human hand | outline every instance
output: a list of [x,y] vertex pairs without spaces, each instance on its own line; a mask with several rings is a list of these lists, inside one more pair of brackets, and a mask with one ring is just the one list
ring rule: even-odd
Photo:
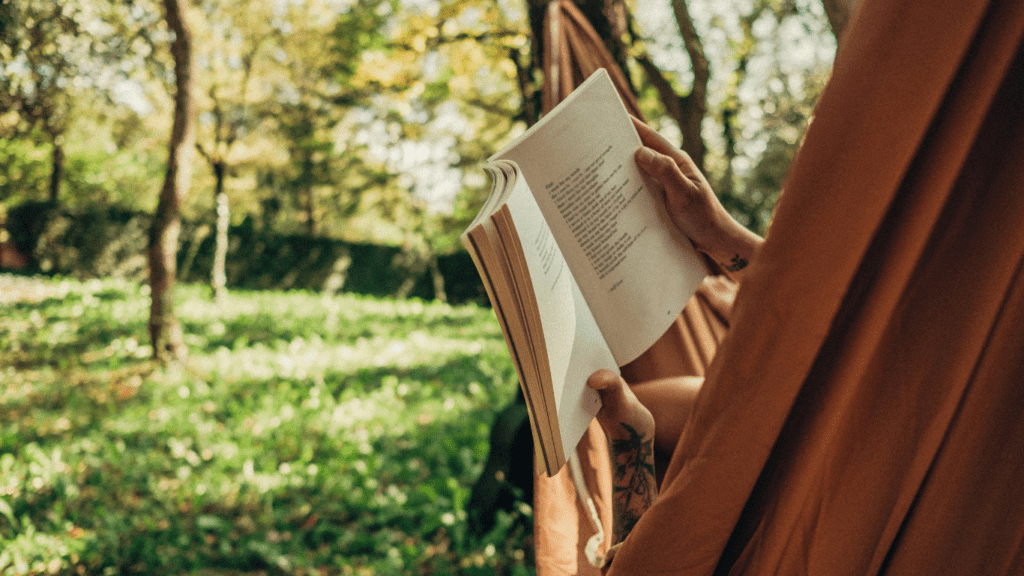
[[587,380],[587,385],[598,392],[603,404],[596,417],[608,437],[613,440],[628,439],[631,435],[626,427],[631,428],[644,438],[654,438],[655,422],[651,413],[639,400],[623,379],[610,370],[598,370]]
[[603,404],[596,417],[609,439],[613,478],[613,528],[614,542],[621,542],[657,497],[657,487],[654,464],[654,449],[655,423],[650,411],[642,405],[622,378],[608,370],[599,370],[589,377],[586,385],[598,391]]
[[689,238],[696,248],[722,264],[725,269],[734,272],[741,270],[752,260],[762,242],[761,238],[738,223],[721,204],[704,176],[686,153],[675,146],[640,120],[632,118],[644,146],[636,152],[636,162],[641,171],[652,177],[663,192],[668,214],[678,229]]

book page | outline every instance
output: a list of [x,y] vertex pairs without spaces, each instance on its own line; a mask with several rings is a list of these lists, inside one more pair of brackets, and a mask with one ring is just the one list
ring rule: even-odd
[[486,167],[494,182],[491,194],[472,225],[463,233],[462,240],[477,267],[514,360],[529,410],[539,468],[551,475],[559,471],[600,408],[599,395],[585,385],[589,375],[600,368],[617,369],[616,364],[533,196],[514,162],[495,162]]
[[[495,221],[495,212],[501,210],[517,182],[520,187],[526,186],[512,164],[486,166],[493,183],[492,191],[480,212],[461,238],[479,273],[513,359],[528,408],[537,459],[540,468],[550,469],[565,459],[557,453],[560,446],[554,395],[551,389],[549,371],[545,359],[539,358],[538,348],[543,347],[543,330],[530,328],[531,320],[539,327],[533,290],[522,289],[524,282],[529,283],[528,273],[518,283],[508,251],[522,253],[518,239],[510,240],[516,245],[507,247]],[[549,382],[545,393],[544,382]]]
[[[502,205],[489,220],[501,241],[504,258],[510,272],[510,286],[520,304],[526,337],[536,369],[536,377],[525,380],[526,388],[532,390],[535,400],[532,404],[550,420],[550,442],[545,443],[547,448],[552,448],[547,455],[549,468],[552,462],[557,462],[559,466],[565,460],[565,454],[561,452],[561,444],[557,441],[559,437],[556,406],[549,348],[557,355],[562,347],[557,341],[548,342],[548,337],[545,333],[530,263],[524,251],[524,240],[520,235],[507,205]],[[529,196],[529,192],[523,192],[517,196]],[[518,179],[519,186],[523,186],[522,179]],[[541,292],[542,300],[548,300]]]
[[[482,281],[511,355],[520,382],[525,383],[524,372],[524,365],[527,361],[519,351],[514,329],[511,325],[514,321],[512,315],[518,313],[511,304],[504,304],[495,285],[504,281],[504,276],[490,273],[484,260],[494,263],[494,254],[488,255],[488,241],[479,239],[480,234],[475,235],[468,231],[462,237],[462,241],[481,276]],[[536,461],[540,467],[544,467],[546,462],[546,448],[541,441],[550,425],[547,419],[539,422],[530,390],[523,384],[522,388],[528,409],[528,414]],[[472,231],[487,236],[482,226],[478,226]],[[495,281],[495,275],[500,277]]]
[[545,118],[494,158],[512,160],[519,166],[619,366],[636,358],[654,343],[674,321],[705,275],[704,264],[690,243],[669,220],[662,198],[652,191],[635,165],[634,153],[642,144],[607,73],[600,69]]
[[543,380],[534,351],[535,344],[527,327],[523,303],[516,292],[511,272],[504,255],[504,248],[494,223],[489,219],[484,219],[481,223],[467,231],[462,238],[480,274],[510,352],[528,408],[537,461],[542,468],[554,465],[559,460],[552,443],[559,436],[552,407],[550,410],[540,384]]
[[564,455],[572,452],[601,405],[597,392],[586,386],[586,381],[593,372],[603,368],[617,371],[617,365],[545,220],[533,195],[523,186],[521,191],[518,186],[509,196],[506,204],[519,234],[525,259],[527,263],[543,327],[559,429]]
[[569,455],[574,450],[601,406],[601,401],[598,393],[586,385],[590,375],[603,368],[619,373],[615,361],[577,284],[573,280],[570,284],[575,309],[579,311],[569,366],[560,388],[556,383],[555,393],[564,452]]

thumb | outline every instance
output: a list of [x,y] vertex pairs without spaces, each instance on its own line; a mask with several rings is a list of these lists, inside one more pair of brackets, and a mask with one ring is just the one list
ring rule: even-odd
[[602,402],[602,406],[596,416],[606,434],[613,438],[617,438],[625,434],[623,424],[641,432],[653,434],[653,420],[648,410],[642,406],[626,383],[620,376],[609,370],[599,370],[590,376],[587,382],[588,386],[598,392]]
[[587,381],[587,385],[598,392],[604,405],[608,407],[609,403],[619,403],[625,400],[623,389],[626,385],[622,378],[610,370],[606,369],[602,369],[593,373]]
[[681,179],[683,175],[680,170],[678,164],[670,157],[651,148],[646,146],[642,146],[635,151],[634,158],[639,168],[649,175],[654,177],[661,181],[672,179]]

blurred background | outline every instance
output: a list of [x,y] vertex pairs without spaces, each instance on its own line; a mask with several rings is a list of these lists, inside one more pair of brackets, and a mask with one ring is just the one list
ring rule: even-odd
[[[474,512],[470,494],[486,463],[493,419],[517,394],[515,373],[473,265],[457,240],[489,192],[483,161],[539,118],[542,77],[539,33],[545,2],[510,0],[0,0],[0,483],[0,574],[280,574],[532,574],[529,490],[500,475],[495,495]],[[647,121],[697,159],[724,203],[740,221],[762,234],[829,70],[847,13],[839,0],[582,0],[578,3],[629,76]],[[150,342],[151,305],[163,291],[149,282],[147,248],[167,170],[178,80],[166,5],[178,3],[192,40],[190,91],[195,105],[194,140],[179,171],[190,176],[179,193],[180,235],[171,248],[177,279],[169,308],[185,348],[170,364]]]

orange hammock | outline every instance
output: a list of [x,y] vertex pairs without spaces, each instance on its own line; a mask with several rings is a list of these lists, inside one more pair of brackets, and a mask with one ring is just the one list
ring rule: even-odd
[[[626,367],[627,380],[645,379],[681,368],[707,376],[667,472],[658,502],[644,515],[615,558],[610,574],[1024,574],[1024,253],[1024,4],[1020,0],[862,0],[841,44],[830,81],[786,183],[769,235],[731,308],[727,291],[704,290],[643,366]],[[581,551],[594,530],[565,473],[552,479],[538,478],[535,515],[538,571],[542,575],[592,572]],[[565,39],[545,61],[556,67],[562,96],[569,68],[612,67],[595,35],[565,16],[575,9],[565,1],[551,9],[562,19],[547,28]],[[579,450],[586,481],[608,534],[607,458],[600,431],[592,429]]]

